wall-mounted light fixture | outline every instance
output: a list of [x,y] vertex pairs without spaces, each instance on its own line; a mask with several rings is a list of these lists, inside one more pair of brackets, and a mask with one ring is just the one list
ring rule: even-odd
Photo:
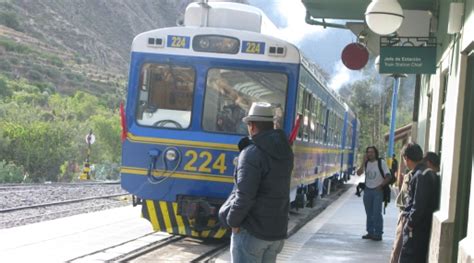
[[447,33],[450,34],[454,34],[460,32],[462,25],[462,19],[464,11],[464,3],[458,2],[451,2],[450,5],[448,23]]
[[365,15],[366,22],[370,29],[374,32],[380,35],[388,35],[394,33],[401,25],[403,21],[403,11],[401,6],[397,0],[373,0],[368,6],[366,10]]

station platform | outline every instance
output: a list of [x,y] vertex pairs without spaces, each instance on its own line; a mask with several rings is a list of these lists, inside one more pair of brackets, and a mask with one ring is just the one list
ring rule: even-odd
[[[152,233],[149,223],[144,219],[139,217],[141,208],[137,207],[128,206],[126,207],[118,208],[68,217],[0,230],[0,262],[66,262],[76,257],[111,246]],[[162,233],[156,233],[157,236]],[[99,260],[96,262],[105,262]]]
[[[361,237],[366,234],[366,217],[362,197],[355,196],[356,184],[364,178],[354,176],[348,183],[350,188],[318,215],[307,223],[300,229],[286,240],[283,250],[278,256],[277,262],[308,262],[331,263],[343,262],[346,263],[378,263],[389,262],[394,239],[398,215],[398,210],[394,204],[395,194],[393,190],[391,201],[388,205],[384,217],[384,233],[382,241],[363,240]],[[230,253],[227,252],[220,256],[216,262],[230,262]]]
[[359,178],[350,181],[354,186],[347,191],[336,201],[328,207],[319,215],[309,222],[301,229],[287,240],[283,250],[278,257],[278,262],[326,262],[330,263],[341,262],[357,262],[372,263],[389,262],[391,251],[393,244],[398,216],[398,210],[394,202],[394,194],[392,190],[392,202],[388,204],[384,218],[384,232],[382,241],[365,240],[361,238],[365,233],[366,217],[362,198],[355,195],[355,184],[358,183]]

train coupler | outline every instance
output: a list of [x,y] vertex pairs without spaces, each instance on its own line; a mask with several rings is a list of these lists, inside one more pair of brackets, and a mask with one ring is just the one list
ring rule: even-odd
[[189,219],[193,224],[191,227],[196,231],[200,232],[201,231],[209,230],[209,221],[212,219],[217,220],[218,209],[224,200],[218,200],[210,199],[202,197],[191,196],[177,195],[177,202],[178,206],[177,210],[177,214],[181,216]]

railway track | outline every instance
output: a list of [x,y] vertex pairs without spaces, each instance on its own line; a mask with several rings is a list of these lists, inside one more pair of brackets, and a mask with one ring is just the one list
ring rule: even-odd
[[62,183],[18,183],[20,184],[14,183],[0,184],[0,192],[2,191],[16,189],[22,190],[31,188],[48,187],[66,186],[70,186],[74,187],[75,186],[96,185],[118,185],[121,183],[118,181],[100,181],[94,182],[86,181],[88,182],[84,182]]
[[0,214],[3,213],[29,209],[42,208],[50,206],[60,205],[64,205],[73,203],[77,203],[92,200],[108,198],[111,198],[131,195],[127,193],[128,194],[118,194],[99,196],[90,197],[86,198],[74,199],[56,202],[45,203],[33,205],[26,206],[12,207],[13,208],[0,209]]
[[[223,251],[228,249],[229,240],[203,240],[180,236],[171,235],[164,233],[153,233],[116,245],[109,247],[78,257],[69,260],[66,262],[88,262],[97,260],[101,260],[107,262],[196,262],[209,262]],[[127,248],[134,247],[134,249],[127,251]],[[122,254],[117,252],[122,250]],[[151,241],[154,237],[155,241]]]
[[137,255],[133,255],[133,257],[118,258],[118,261],[142,263],[143,262],[210,262],[212,258],[228,247],[229,243],[227,240],[199,239],[186,237],[178,239],[164,246],[154,249],[151,251],[146,251]]
[[0,224],[0,228],[7,228],[69,216],[112,208],[130,204],[130,198],[123,198],[130,195],[123,190],[117,182],[90,182],[84,183],[79,183],[30,184],[20,184],[0,185],[0,213],[1,217]]

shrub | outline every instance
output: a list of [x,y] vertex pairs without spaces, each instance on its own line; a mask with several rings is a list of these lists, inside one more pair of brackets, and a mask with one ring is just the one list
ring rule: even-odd
[[41,73],[37,71],[32,69],[27,72],[27,77],[32,80],[37,81],[41,81],[43,77]]
[[1,13],[0,14],[0,24],[18,31],[22,31],[21,26],[19,22],[15,13],[7,12],[3,12]]
[[24,175],[25,175],[23,167],[15,165],[13,162],[8,162],[4,160],[0,160],[0,183],[20,183],[24,181]]
[[4,59],[0,60],[0,70],[6,71],[10,71],[12,70],[12,66],[10,62],[7,60],[2,60]]
[[51,55],[48,59],[50,63],[58,67],[63,67],[64,65],[64,61],[63,63],[62,59],[57,56]]
[[5,38],[1,39],[0,40],[0,45],[5,47],[7,51],[9,51],[24,54],[28,54],[33,52],[33,50],[27,46],[25,45],[20,44],[8,39],[3,39]]
[[0,78],[0,97],[10,97],[13,93],[14,92],[10,89],[6,80],[2,78]]
[[95,179],[100,181],[109,180],[117,180],[119,179],[120,167],[117,163],[104,163],[102,164],[95,164],[94,167],[94,177]]

